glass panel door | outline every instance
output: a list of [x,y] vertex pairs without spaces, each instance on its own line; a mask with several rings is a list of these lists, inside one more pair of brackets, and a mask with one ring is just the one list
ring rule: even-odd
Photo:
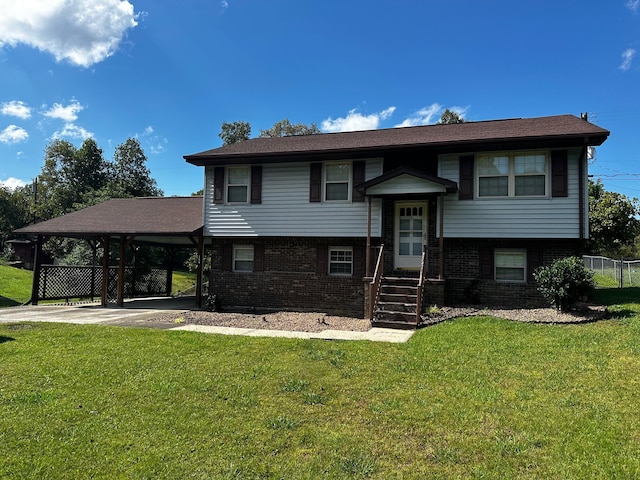
[[427,204],[423,202],[396,202],[395,255],[395,268],[400,269],[419,269],[423,247],[426,241],[426,218]]

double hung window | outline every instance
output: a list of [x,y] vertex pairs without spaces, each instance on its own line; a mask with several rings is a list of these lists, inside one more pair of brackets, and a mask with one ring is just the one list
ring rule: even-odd
[[348,201],[350,197],[350,190],[351,173],[350,162],[333,162],[324,164],[324,197],[325,201]]
[[240,166],[238,167],[227,167],[227,203],[249,203],[250,168],[246,166]]
[[546,154],[542,152],[523,152],[517,153],[484,154],[478,156],[477,173],[478,197],[509,197],[532,196],[547,196],[548,163]]
[[526,250],[516,249],[495,249],[495,280],[503,282],[526,282]]
[[329,247],[329,274],[339,276],[351,276],[353,273],[353,249],[350,247]]
[[233,272],[254,272],[254,247],[251,245],[233,245]]

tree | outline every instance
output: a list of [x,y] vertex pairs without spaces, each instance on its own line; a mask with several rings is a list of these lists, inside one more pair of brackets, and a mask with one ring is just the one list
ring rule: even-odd
[[440,120],[435,123],[440,124],[457,124],[465,122],[464,118],[457,113],[448,109],[445,109],[441,116]]
[[618,255],[625,249],[633,245],[635,239],[640,233],[640,221],[637,217],[640,213],[640,209],[637,198],[631,199],[620,193],[606,191],[600,180],[595,182],[589,181],[589,213],[590,235],[589,247],[591,252],[613,257]]
[[0,184],[0,252],[3,250],[5,242],[13,230],[20,228],[28,224],[30,215],[30,204],[29,200],[30,194],[30,187],[23,187],[12,190]]
[[230,123],[223,121],[219,135],[223,142],[223,145],[228,145],[244,141],[249,139],[251,134],[251,125],[247,122],[238,121]]
[[134,138],[128,138],[125,143],[118,145],[115,149],[112,168],[113,172],[111,180],[113,184],[113,191],[118,192],[125,197],[157,196],[161,196],[162,192],[158,187],[156,182],[150,175],[150,171],[146,166],[147,158],[138,140]]
[[309,126],[301,123],[293,124],[286,118],[276,123],[269,129],[260,131],[259,137],[279,137],[303,135],[320,134],[321,132],[315,123],[311,123]]

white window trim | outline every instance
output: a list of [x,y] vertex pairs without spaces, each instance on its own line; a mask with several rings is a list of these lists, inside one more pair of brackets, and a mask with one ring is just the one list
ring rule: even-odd
[[[252,273],[255,268],[255,251],[253,245],[244,245],[240,244],[236,245],[234,243],[233,247],[232,262],[232,271],[239,273]],[[241,250],[250,250],[252,254],[252,266],[251,270],[236,269],[237,252]]]
[[[249,166],[243,165],[233,166],[227,166],[225,173],[225,198],[227,204],[247,204],[250,202],[251,182],[251,170]],[[233,184],[229,183],[230,177],[229,171],[234,169],[242,169],[246,170],[247,174],[247,184]],[[234,186],[246,186],[246,199],[243,201],[229,201],[229,188]]]
[[[475,176],[474,181],[478,199],[502,199],[506,198],[513,199],[515,198],[530,199],[550,198],[550,184],[551,180],[550,167],[550,155],[548,151],[532,150],[525,151],[490,152],[479,154],[478,157],[507,156],[509,159],[509,172],[507,175],[480,175],[479,168],[475,168]],[[536,154],[545,156],[545,169],[544,173],[545,179],[545,195],[515,195],[515,181],[516,177],[532,176],[536,176],[541,174],[515,174],[515,156],[527,154]],[[508,179],[508,191],[506,196],[481,195],[480,190],[480,178],[493,177],[503,177],[506,176]]]
[[[521,284],[526,283],[527,279],[527,249],[507,248],[502,248],[500,249],[494,249],[494,278],[496,282],[501,283],[516,283]],[[522,255],[523,261],[523,275],[521,279],[499,279],[497,273],[498,265],[497,258],[499,254],[515,254]]]
[[[347,203],[352,201],[353,177],[353,165],[351,161],[332,161],[323,163],[322,176],[322,198],[324,202],[335,203]],[[328,199],[326,194],[327,190],[326,188],[327,184],[334,183],[344,183],[344,181],[337,182],[333,181],[329,182],[326,180],[327,170],[327,165],[340,165],[345,163],[348,167],[349,171],[347,183],[347,198],[334,200]]]
[[[328,275],[334,276],[349,277],[353,276],[354,267],[353,262],[353,247],[341,246],[331,246],[328,248],[327,271]],[[341,261],[333,261],[332,263],[331,256],[332,252],[351,252],[351,262]],[[331,264],[350,264],[350,273],[331,273]]]

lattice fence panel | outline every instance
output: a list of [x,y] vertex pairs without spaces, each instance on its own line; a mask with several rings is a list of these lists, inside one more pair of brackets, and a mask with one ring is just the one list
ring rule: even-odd
[[76,266],[65,266],[43,265],[41,272],[39,290],[39,299],[58,299],[81,298],[100,296],[102,280],[101,275],[101,271],[99,268]]
[[[39,300],[53,300],[77,298],[101,297],[102,285],[102,267],[80,266],[65,266],[43,265],[40,273]],[[125,268],[125,278],[124,293],[126,297],[140,297],[160,295],[165,295],[167,291],[167,271],[163,269],[147,269],[135,271],[131,268]],[[109,267],[107,295],[107,303],[113,303],[117,301],[118,267]]]

